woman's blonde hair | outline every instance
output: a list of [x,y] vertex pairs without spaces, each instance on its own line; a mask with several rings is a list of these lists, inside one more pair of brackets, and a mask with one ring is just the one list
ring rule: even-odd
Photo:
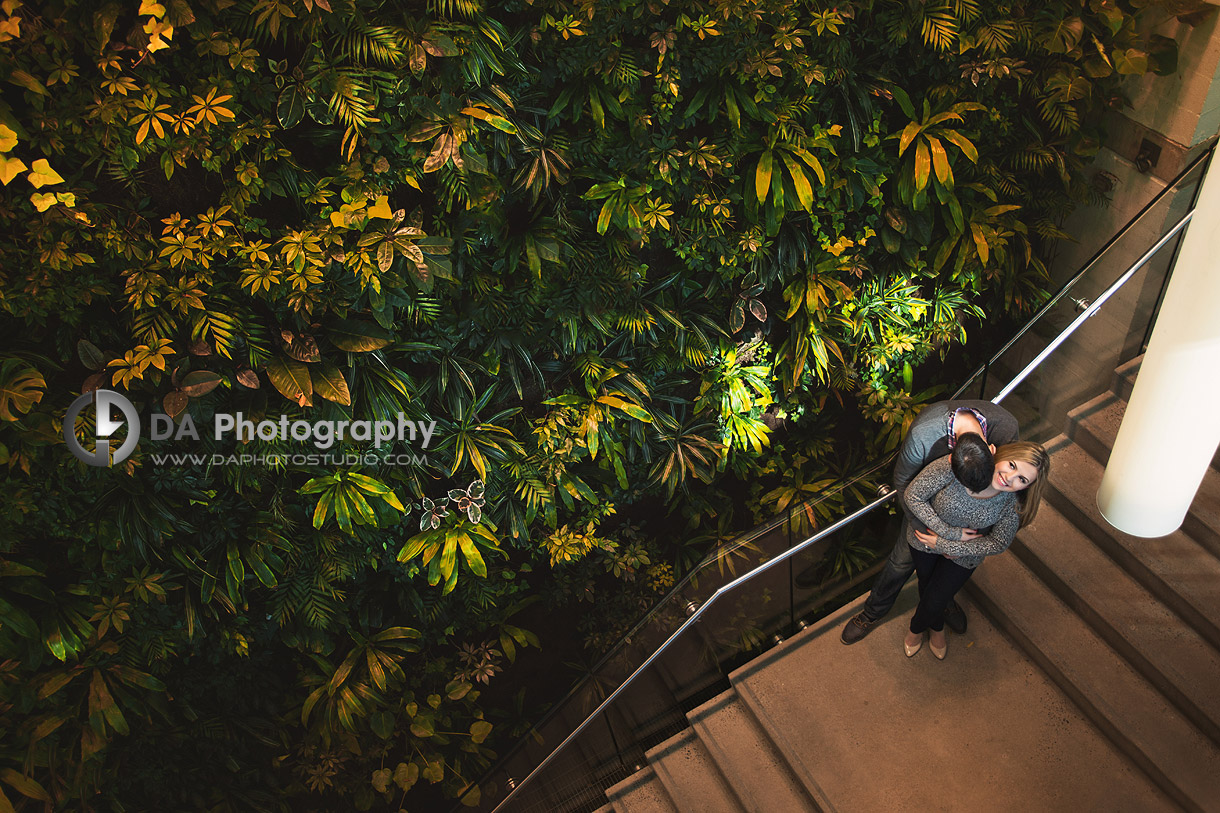
[[1030,464],[1038,471],[1037,476],[1027,488],[1017,493],[1020,522],[1018,527],[1025,527],[1033,521],[1038,511],[1044,490],[1048,482],[1050,473],[1050,456],[1042,445],[1036,443],[1019,441],[999,446],[993,456],[997,463],[1008,460]]

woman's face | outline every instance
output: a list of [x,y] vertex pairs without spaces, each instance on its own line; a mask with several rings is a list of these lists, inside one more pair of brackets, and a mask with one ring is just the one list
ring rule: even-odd
[[1002,492],[1018,492],[1027,488],[1038,477],[1038,472],[1034,465],[1026,462],[1007,460],[996,460],[992,483],[993,487]]

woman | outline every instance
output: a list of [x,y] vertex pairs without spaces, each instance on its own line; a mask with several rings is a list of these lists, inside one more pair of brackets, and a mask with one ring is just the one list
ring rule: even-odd
[[[928,527],[928,531],[909,530],[908,537],[916,567],[920,599],[903,645],[908,658],[920,650],[926,631],[933,656],[943,660],[948,649],[943,629],[943,614],[946,606],[986,556],[1002,553],[1011,545],[1017,530],[1034,520],[1049,476],[1050,457],[1040,444],[1017,441],[1000,447],[994,451],[994,469],[987,487],[973,491],[955,477],[950,455],[932,462],[909,484],[903,496],[911,513]],[[986,443],[976,436],[966,436],[976,445]]]

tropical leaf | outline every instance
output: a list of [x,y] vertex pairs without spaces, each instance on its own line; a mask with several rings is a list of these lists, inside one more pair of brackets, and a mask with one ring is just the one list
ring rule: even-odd
[[41,372],[19,359],[9,358],[0,363],[0,419],[11,422],[19,419],[18,413],[26,413],[41,400],[45,392],[46,383]]
[[266,363],[266,370],[269,378],[274,387],[287,398],[301,406],[312,406],[313,385],[309,369],[306,364],[293,360],[280,357],[273,357]]

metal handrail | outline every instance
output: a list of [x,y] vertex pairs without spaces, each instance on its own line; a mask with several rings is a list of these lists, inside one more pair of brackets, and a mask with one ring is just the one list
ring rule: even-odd
[[879,489],[881,496],[854,512],[817,532],[805,540],[730,582],[720,587],[628,677],[520,782],[509,793],[492,811],[498,811],[506,804],[541,771],[606,708],[678,638],[690,626],[723,595],[791,557],[857,519],[893,499],[897,493],[887,485],[882,485]]
[[1013,336],[989,359],[978,367],[971,375],[967,377],[964,384],[953,394],[952,399],[960,398],[967,388],[996,361],[1002,356],[1018,341],[1078,283],[1100,260],[1121,239],[1155,206],[1167,195],[1176,189],[1183,180],[1198,167],[1209,160],[1216,150],[1214,146],[1203,152],[1198,156],[1156,195],[1100,248],[1094,254],[1079,271],[1064,283]]
[[[629,676],[519,783],[492,810],[496,813],[538,774],[603,711],[718,599],[743,584],[894,498],[896,493],[884,484],[879,490],[881,496],[854,512],[817,532],[797,545],[719,588]],[[991,400],[998,404],[1019,385],[1056,349],[1068,338],[1161,249],[1189,223],[1195,211],[1193,207],[1181,220],[1072,321],[1052,342]],[[966,386],[1008,350],[1038,322],[1097,261],[1104,252],[1157,202],[1199,164],[1210,157],[1212,149],[1200,156],[1151,201],[1075,275],[987,362],[978,369],[952,397],[959,397]]]
[[1097,312],[1104,303],[1152,258],[1166,243],[1180,232],[1191,220],[1195,210],[1191,209],[1183,218],[1134,264],[1089,305],[992,399],[992,403],[999,403],[1028,377],[1030,373],[1056,349],[1085,321]]
[[[879,470],[887,468],[892,462],[897,453],[890,453],[859,473],[822,491],[815,497],[804,500],[732,539],[726,552],[733,552],[791,521],[793,513],[806,510],[860,482],[865,481]],[[723,552],[717,548],[709,557],[695,566],[651,609],[624,634],[588,672],[593,675],[615,658],[624,644],[630,643],[645,626],[654,619],[657,613],[695,579],[702,571],[705,565],[710,565]],[[563,708],[564,704],[577,695],[585,685],[586,680],[582,679],[557,702],[552,705],[550,711],[530,729],[535,733]],[[509,758],[528,742],[528,735],[521,738],[497,764],[505,764]],[[493,769],[484,778],[493,774]]]

